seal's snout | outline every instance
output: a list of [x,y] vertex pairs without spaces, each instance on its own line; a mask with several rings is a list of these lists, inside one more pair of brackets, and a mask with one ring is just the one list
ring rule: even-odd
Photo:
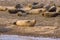
[[12,23],[15,25],[16,25],[16,22]]

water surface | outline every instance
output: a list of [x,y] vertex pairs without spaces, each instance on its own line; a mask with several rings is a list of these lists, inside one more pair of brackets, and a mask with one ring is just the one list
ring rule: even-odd
[[12,35],[0,35],[0,40],[60,40],[60,38],[48,38],[40,37],[36,37],[24,36]]

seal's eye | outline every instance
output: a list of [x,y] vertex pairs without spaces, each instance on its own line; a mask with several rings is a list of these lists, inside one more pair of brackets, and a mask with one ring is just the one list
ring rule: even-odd
[[42,12],[42,10],[38,11],[41,12]]

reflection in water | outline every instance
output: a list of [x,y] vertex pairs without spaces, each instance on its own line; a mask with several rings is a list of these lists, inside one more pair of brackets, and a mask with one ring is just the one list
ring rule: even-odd
[[60,39],[59,39],[47,38],[36,37],[32,37],[24,36],[12,35],[0,35],[0,40],[60,40]]

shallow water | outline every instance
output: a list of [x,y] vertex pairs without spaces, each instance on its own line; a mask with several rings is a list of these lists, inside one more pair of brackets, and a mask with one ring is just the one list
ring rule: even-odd
[[60,38],[54,38],[56,39],[52,38],[46,38],[40,37],[36,37],[24,36],[12,35],[0,35],[0,40],[60,40]]

